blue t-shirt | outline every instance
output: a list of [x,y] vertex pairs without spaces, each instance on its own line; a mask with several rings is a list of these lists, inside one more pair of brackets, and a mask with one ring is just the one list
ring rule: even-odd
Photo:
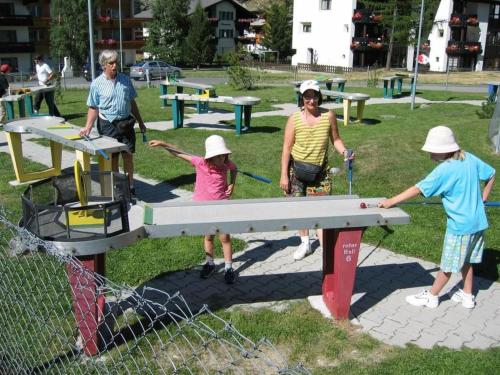
[[97,108],[101,114],[105,116],[107,120],[111,122],[117,119],[124,119],[130,116],[131,108],[131,102],[137,95],[130,79],[128,76],[120,73],[117,74],[114,80],[107,79],[104,72],[91,83],[89,95],[87,101],[87,106]]
[[475,156],[466,152],[464,160],[458,160],[450,159],[441,163],[426,177],[416,185],[421,191],[424,197],[440,196],[447,216],[447,230],[453,234],[460,235],[472,234],[487,228],[488,224],[484,207],[481,190],[480,181],[489,180],[495,173],[495,169]]

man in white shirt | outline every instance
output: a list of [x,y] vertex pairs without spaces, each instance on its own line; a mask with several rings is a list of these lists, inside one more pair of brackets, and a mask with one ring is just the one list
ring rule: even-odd
[[[42,55],[37,55],[34,59],[36,71],[36,76],[38,80],[39,85],[46,87],[52,85],[55,77],[53,72],[49,65],[45,63]],[[41,92],[36,94],[35,99],[34,108],[34,112],[37,113],[39,112],[41,104],[44,98],[48,106],[50,106],[49,102],[47,99],[47,93]],[[53,115],[60,117],[60,113],[54,102],[53,105]],[[54,95],[51,92],[50,95]]]

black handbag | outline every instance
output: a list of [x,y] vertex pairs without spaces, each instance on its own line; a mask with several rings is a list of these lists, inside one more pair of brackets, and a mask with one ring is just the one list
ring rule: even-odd
[[301,161],[293,160],[293,167],[295,175],[297,179],[303,182],[313,182],[318,180],[323,169],[323,165],[317,165]]
[[124,135],[130,134],[132,132],[135,125],[136,119],[132,116],[129,117],[125,119],[112,121],[114,122],[113,123],[117,129],[119,133],[123,134]]

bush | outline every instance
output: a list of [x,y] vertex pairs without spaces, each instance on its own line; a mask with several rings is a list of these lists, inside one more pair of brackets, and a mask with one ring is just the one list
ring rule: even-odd
[[495,109],[496,105],[496,101],[495,103],[494,98],[495,97],[489,96],[486,102],[481,103],[481,109],[476,111],[477,114],[480,119],[491,119],[493,116]]
[[227,60],[229,64],[229,68],[227,70],[229,77],[229,82],[231,86],[237,89],[243,89],[250,90],[255,86],[256,78],[252,74],[249,68],[245,67],[241,62],[241,58],[245,56],[240,52],[232,52],[227,55]]
[[367,87],[377,87],[381,70],[376,62],[372,67],[373,68],[368,67],[368,71]]

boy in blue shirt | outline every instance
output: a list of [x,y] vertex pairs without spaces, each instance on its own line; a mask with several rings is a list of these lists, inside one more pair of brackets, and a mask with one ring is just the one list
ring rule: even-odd
[[[447,216],[447,227],[444,240],[440,269],[430,290],[425,290],[419,294],[407,296],[406,300],[410,305],[436,308],[439,303],[439,293],[451,277],[451,273],[462,271],[463,288],[454,293],[451,298],[455,302],[461,302],[464,307],[472,309],[475,305],[475,300],[472,294],[473,284],[473,269],[471,264],[481,262],[484,245],[484,231],[488,226],[484,205],[492,189],[495,179],[495,170],[490,166],[475,156],[460,149],[456,141],[452,130],[444,126],[437,126],[429,131],[422,150],[430,153],[431,159],[440,163],[428,176],[414,186],[395,196],[379,203],[379,207],[388,208],[422,193],[423,197],[440,196]],[[480,181],[487,181],[481,194]]]

